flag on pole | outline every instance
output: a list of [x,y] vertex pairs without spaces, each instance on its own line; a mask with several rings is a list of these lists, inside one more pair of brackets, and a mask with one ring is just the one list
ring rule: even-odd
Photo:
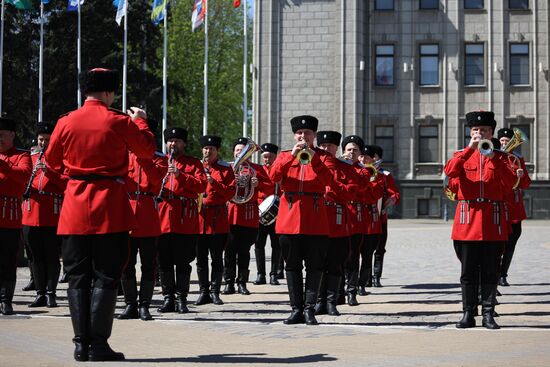
[[[68,4],[67,11],[78,11],[78,0],[68,0]],[[84,0],[80,0],[80,5],[81,7],[84,3]]]
[[168,0],[154,0],[152,6],[152,10],[151,19],[155,25],[157,25],[163,20],[165,15],[164,13],[165,3]]
[[118,25],[120,26],[121,24],[122,17],[126,16],[127,10],[127,0],[118,0],[116,16],[115,19]]
[[32,9],[32,4],[30,0],[7,0],[7,3],[12,5],[18,9],[21,10],[28,10]]
[[195,0],[195,2],[192,15],[192,31],[193,31],[201,25],[203,24],[205,16],[207,4],[207,0]]
[[241,3],[241,0],[234,0],[233,3],[234,8],[236,8],[240,7]]
[[44,5],[49,4],[50,0],[42,0],[42,2]]

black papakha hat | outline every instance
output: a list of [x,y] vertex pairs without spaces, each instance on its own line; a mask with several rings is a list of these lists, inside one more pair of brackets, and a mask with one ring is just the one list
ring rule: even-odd
[[482,126],[490,126],[493,130],[496,126],[496,122],[494,119],[494,113],[490,111],[475,111],[471,112],[468,112],[465,117],[466,117],[466,122],[469,127]]
[[186,129],[179,127],[169,127],[165,129],[163,133],[165,142],[169,140],[174,138],[184,140],[182,141],[187,142],[188,135],[188,131]]
[[366,145],[362,150],[363,155],[366,155],[374,159],[376,152],[377,154],[376,148],[372,145]]
[[333,144],[339,147],[342,136],[339,132],[333,131],[320,131],[318,132],[317,133],[317,145],[319,146],[324,143],[328,143]]
[[41,134],[51,134],[53,131],[55,126],[53,123],[49,122],[41,121],[42,122],[38,122],[36,126],[36,135]]
[[80,86],[81,92],[84,94],[95,92],[114,92],[118,90],[119,86],[119,78],[118,71],[109,69],[100,68],[97,68],[82,72],[81,72],[79,76]]
[[508,128],[502,128],[498,130],[497,134],[497,138],[499,139],[503,137],[508,137],[506,138],[512,139],[514,135],[514,131],[512,129]]
[[346,145],[350,143],[355,143],[359,147],[359,151],[362,152],[364,148],[365,144],[362,138],[356,135],[349,135],[344,138],[342,142],[342,150],[345,150]]
[[220,148],[222,139],[221,137],[213,135],[205,135],[201,137],[200,136],[199,141],[201,147],[209,146],[213,146],[217,148]]
[[264,152],[270,152],[276,154],[278,153],[279,148],[277,145],[270,143],[265,143],[261,145],[262,154]]
[[234,149],[236,145],[242,144],[244,145],[248,144],[249,140],[248,138],[244,137],[238,137],[233,143],[233,149]]
[[318,127],[318,120],[316,117],[308,115],[301,115],[299,116],[293,117],[290,121],[291,126],[294,133],[301,129],[308,129],[312,130],[316,132]]
[[7,117],[0,117],[0,130],[6,130],[15,132],[16,130],[16,125],[15,120],[12,119]]

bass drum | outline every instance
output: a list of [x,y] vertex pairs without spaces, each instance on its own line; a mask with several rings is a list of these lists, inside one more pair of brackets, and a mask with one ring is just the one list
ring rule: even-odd
[[262,225],[266,226],[270,225],[275,222],[278,213],[280,198],[276,195],[270,195],[264,200],[262,202],[259,206],[259,214],[260,218],[259,220]]

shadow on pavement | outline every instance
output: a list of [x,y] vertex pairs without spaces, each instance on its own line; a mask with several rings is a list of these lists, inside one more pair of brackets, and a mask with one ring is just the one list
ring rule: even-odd
[[225,363],[229,364],[240,363],[250,363],[259,364],[278,363],[293,364],[335,361],[338,359],[324,354],[316,354],[292,357],[265,357],[265,353],[259,353],[257,354],[221,354],[201,355],[194,357],[155,358],[130,359],[126,359],[125,362],[129,362],[170,363],[178,362],[183,363]]
[[456,288],[458,289],[460,288],[460,284],[456,283],[428,283],[424,284],[414,284],[406,285],[402,286],[402,288],[407,289],[452,289]]

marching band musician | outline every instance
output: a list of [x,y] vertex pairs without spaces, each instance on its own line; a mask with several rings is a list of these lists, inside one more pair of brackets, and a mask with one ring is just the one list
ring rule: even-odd
[[[199,142],[202,148],[204,169],[206,174],[207,184],[199,214],[199,240],[197,246],[197,270],[200,290],[200,294],[194,305],[201,305],[212,303],[219,305],[224,304],[219,295],[223,274],[223,252],[227,240],[229,229],[227,203],[235,194],[235,178],[233,170],[228,163],[219,159],[218,154],[222,139],[218,136],[212,135],[205,135],[200,138]],[[209,252],[212,260],[212,267],[211,280],[209,283],[208,258]]]
[[31,264],[37,295],[34,301],[28,307],[57,307],[56,298],[56,291],[60,270],[59,254],[61,247],[61,237],[57,235],[57,228],[63,195],[67,182],[67,178],[47,168],[43,156],[47,148],[54,125],[48,122],[39,122],[36,128],[38,150],[31,154],[34,175],[31,175],[33,181],[28,183],[26,195],[24,194],[22,225],[23,223],[23,235],[32,255]]
[[[324,200],[325,186],[334,184],[334,177],[327,164],[334,166],[336,160],[328,153],[313,146],[318,124],[317,118],[307,115],[293,117],[290,122],[294,136],[295,144],[292,150],[280,152],[269,173],[272,182],[280,182],[282,194],[276,226],[286,266],[287,281],[292,314],[283,322],[287,324],[298,324],[317,325],[314,313],[327,250],[329,229]],[[304,261],[306,269],[305,298],[304,296],[302,268]]]
[[[375,239],[372,234],[380,230],[379,219],[378,213],[374,211],[376,206],[371,203],[376,203],[383,193],[383,189],[379,179],[371,180],[371,175],[376,173],[368,170],[365,166],[365,147],[363,139],[356,135],[351,135],[343,138],[342,147],[345,155],[349,157],[354,164],[355,169],[360,178],[362,189],[353,200],[348,202],[348,208],[350,212],[351,226],[351,234],[350,249],[346,263],[346,278],[347,284],[346,293],[348,305],[353,306],[359,305],[356,297],[359,291],[363,290],[364,285],[364,279],[360,278],[360,256],[365,254],[366,250],[375,248]],[[360,295],[364,294],[360,291]]]
[[51,137],[50,144],[45,156],[49,168],[69,176],[58,227],[58,234],[63,236],[62,248],[64,265],[68,275],[69,283],[67,294],[74,333],[75,352],[73,357],[78,361],[97,361],[124,360],[124,355],[111,349],[107,341],[111,334],[118,287],[124,266],[128,258],[128,231],[135,227],[136,222],[129,201],[124,179],[128,171],[128,149],[139,158],[150,159],[154,154],[156,146],[153,135],[147,126],[145,111],[134,107],[127,114],[108,108],[113,102],[119,85],[118,72],[108,69],[92,69],[79,75],[81,89],[86,98],[82,107],[61,117]]
[[[202,163],[199,159],[185,154],[188,138],[188,132],[185,128],[171,127],[164,130],[164,138],[166,143],[167,151],[171,153],[169,158],[164,157],[165,165],[169,165],[163,191],[163,199],[159,205],[159,210],[162,234],[159,239],[159,250],[160,276],[164,302],[158,311],[162,313],[169,312],[188,313],[187,298],[189,292],[192,267],[191,262],[195,259],[199,230],[199,216],[197,202],[198,195],[206,190],[206,177]],[[175,303],[174,293],[178,297]],[[174,279],[174,264],[176,269]]]
[[[162,153],[157,152],[150,158],[139,158],[133,153],[129,151],[129,162],[128,175],[126,179],[126,186],[132,209],[136,219],[137,225],[130,233],[129,246],[129,256],[128,263],[122,275],[121,283],[124,294],[126,308],[117,318],[122,319],[140,319],[145,321],[152,319],[149,311],[154,289],[154,273],[156,268],[157,248],[156,240],[160,233],[160,222],[154,197],[159,190],[161,185],[162,176],[166,171],[166,165],[162,158]],[[139,293],[139,306],[138,303],[138,293],[135,266],[136,267],[138,251],[141,265],[141,275]],[[147,119],[150,131],[155,132],[158,124],[154,119]]]
[[[531,183],[531,179],[527,173],[524,158],[515,151],[509,154],[514,154],[519,161],[523,174],[519,181],[518,187],[505,193],[506,201],[508,208],[508,214],[511,227],[505,247],[501,263],[499,285],[504,286],[509,286],[507,279],[509,269],[517,242],[522,232],[522,221],[527,218],[523,200],[523,190],[527,189]],[[504,150],[514,135],[514,130],[507,128],[503,128],[497,131],[497,136]]]
[[[384,257],[386,250],[386,246],[388,234],[387,226],[388,224],[388,219],[387,208],[398,205],[400,200],[400,194],[392,174],[391,172],[381,167],[378,170],[383,180],[383,185],[384,191],[381,200],[381,212],[380,214],[382,230],[374,255],[373,276],[374,274],[373,285],[376,287],[382,287],[380,280],[382,276]],[[374,160],[380,162],[382,161],[383,155],[383,148],[377,145],[373,145],[375,152]]]
[[[234,143],[233,154],[236,161],[232,163],[236,178],[236,186],[239,187],[239,178],[246,182],[249,181],[247,190],[253,190],[252,196],[245,203],[239,203],[240,198],[235,197],[228,205],[230,230],[228,243],[224,255],[224,274],[226,285],[223,294],[231,294],[235,293],[234,285],[237,265],[238,267],[238,276],[237,280],[238,292],[243,295],[249,295],[250,293],[246,286],[249,276],[250,249],[256,240],[258,235],[259,218],[258,199],[258,192],[261,188],[263,191],[272,190],[273,185],[262,166],[249,161],[237,162],[238,158],[249,142],[248,138],[240,137]],[[234,166],[238,163],[238,169]],[[239,169],[242,173],[240,176]]]
[[461,252],[462,269],[461,274],[462,297],[464,316],[456,325],[457,328],[468,328],[475,327],[474,310],[477,304],[476,285],[479,273],[482,301],[483,326],[490,330],[499,328],[493,317],[498,269],[503,246],[508,234],[503,202],[503,193],[512,189],[517,176],[505,163],[506,155],[498,151],[486,149],[486,143],[481,139],[491,139],[496,124],[493,112],[475,111],[466,114],[466,120],[470,128],[471,139],[469,145],[464,149],[455,153],[445,166],[445,174],[451,178],[456,178],[458,204],[453,225],[452,239],[458,242]]
[[[336,160],[336,164],[332,169],[336,179],[343,185],[338,187],[334,185],[328,186],[325,196],[325,205],[330,229],[328,250],[318,299],[315,309],[315,315],[328,314],[334,316],[340,315],[337,309],[338,294],[343,273],[344,263],[348,254],[350,238],[349,215],[346,203],[354,199],[359,190],[360,179],[355,171],[352,161],[345,156]],[[318,131],[317,136],[317,146],[335,157],[340,144],[341,134],[335,131]]]
[[[275,231],[275,221],[269,225],[265,225],[259,222],[258,237],[255,243],[255,254],[257,269],[257,277],[253,284],[257,285],[266,284],[266,270],[265,247],[269,235],[272,250],[271,257],[270,285],[280,285],[277,275],[282,259],[278,237]],[[279,148],[277,145],[270,143],[265,143],[261,145],[261,152],[262,168],[268,176],[273,163],[276,159]],[[278,194],[277,184],[258,187],[258,206],[271,195]]]
[[32,169],[32,163],[29,153],[15,148],[14,141],[16,134],[16,124],[13,119],[0,116],[0,204],[1,208],[0,219],[0,314],[9,315],[13,314],[12,302],[16,283],[17,257],[21,227],[21,198],[25,190],[25,184],[29,181]]

